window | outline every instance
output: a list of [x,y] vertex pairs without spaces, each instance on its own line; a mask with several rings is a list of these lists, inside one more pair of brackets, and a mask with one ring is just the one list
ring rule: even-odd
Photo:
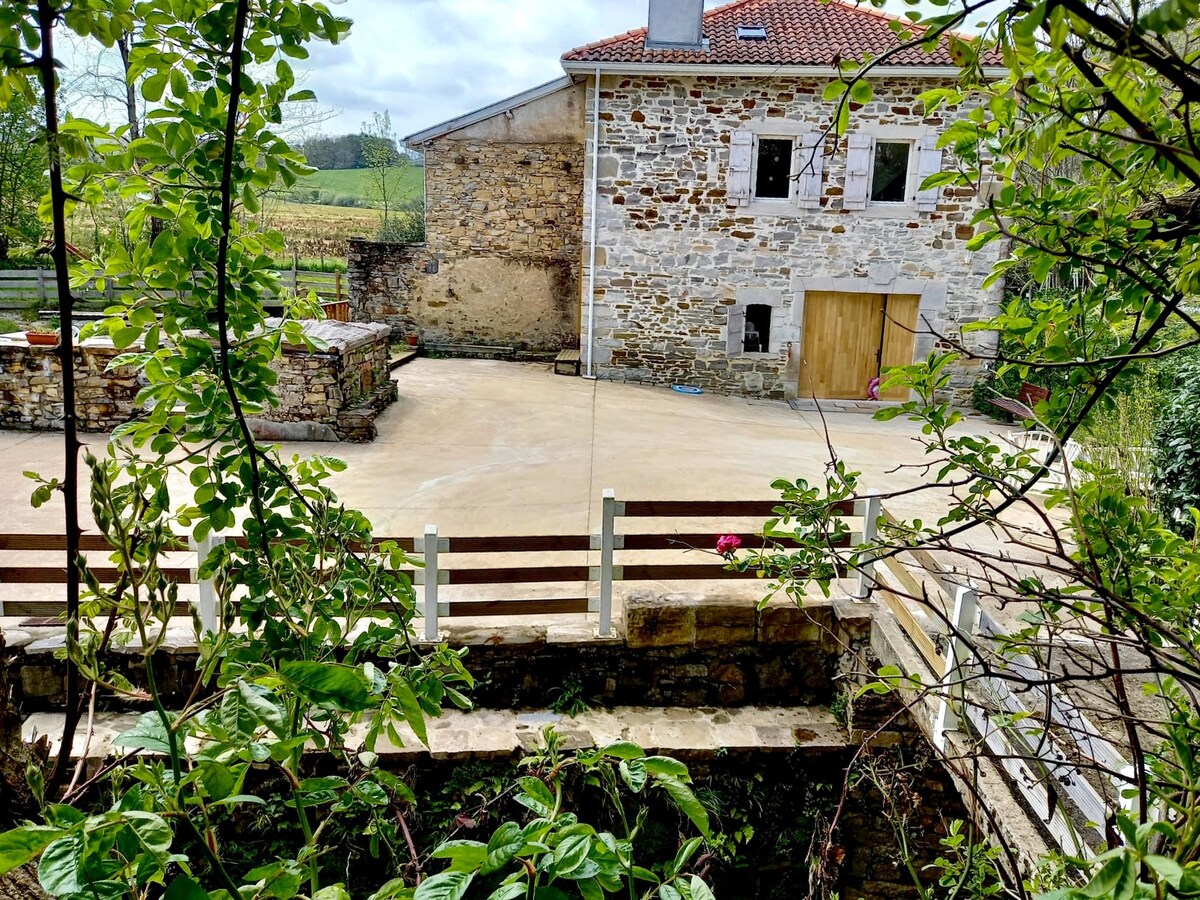
[[874,203],[903,203],[908,201],[907,192],[909,177],[911,144],[907,142],[879,141],[875,143],[870,201]]
[[760,138],[757,144],[755,185],[754,196],[760,199],[788,199],[790,195],[791,179],[791,167],[793,151],[793,141],[789,139]]
[[767,38],[767,31],[766,26],[759,25],[755,26],[748,25],[746,26],[736,26],[736,37],[740,40],[746,40],[765,41]]
[[743,353],[765,353],[770,351],[771,312],[773,308],[764,304],[749,304],[745,310],[745,319],[743,341]]
[[941,187],[919,188],[926,178],[942,170],[942,154],[936,134],[915,128],[884,127],[876,135],[866,131],[852,132],[847,139],[847,152],[842,207],[847,210],[865,210],[870,206],[878,207],[882,215],[907,215],[909,210],[931,212],[936,209],[941,192]]

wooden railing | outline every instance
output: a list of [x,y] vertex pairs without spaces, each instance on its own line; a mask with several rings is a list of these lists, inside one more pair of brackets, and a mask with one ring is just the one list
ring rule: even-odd
[[[1128,762],[1030,656],[1015,652],[1004,643],[1004,630],[980,604],[973,588],[957,583],[966,576],[944,570],[930,552],[915,548],[878,560],[860,575],[860,590],[868,591],[887,605],[936,680],[938,704],[932,739],[939,750],[945,751],[947,732],[971,729],[983,743],[1064,853],[1087,858],[1106,843],[1105,825],[1112,805],[1071,760],[1075,758],[1108,775],[1116,803],[1130,783]],[[915,598],[927,597],[947,609],[947,618],[924,625],[914,616]],[[879,525],[894,524],[897,520],[877,502],[868,511],[865,533],[872,536]],[[983,653],[998,677],[983,675]],[[1019,683],[1021,697],[1009,687]]]
[[[433,524],[417,537],[377,538],[377,543],[391,542],[422,559],[423,566],[403,571],[421,590],[418,614],[424,618],[423,634],[436,641],[441,618],[596,613],[599,635],[611,635],[613,586],[620,582],[699,581],[756,578],[758,573],[733,571],[714,550],[718,535],[735,533],[746,548],[795,546],[785,537],[763,537],[760,529],[731,523],[761,523],[775,516],[776,501],[620,501],[611,490],[603,492],[601,526],[599,534],[444,537]],[[0,616],[53,616],[63,614],[62,598],[6,599],[1,591],[4,585],[63,585],[67,577],[66,567],[55,565],[0,565]],[[197,554],[193,565],[164,567],[164,572],[178,583],[200,586],[195,607],[203,628],[214,629],[220,615],[215,585],[197,578],[197,570],[221,540],[245,541],[239,535],[193,543],[181,538],[171,550]],[[449,586],[510,586],[515,585],[577,585],[566,597],[503,599],[447,599],[442,589]],[[0,535],[0,552],[62,551],[66,546],[62,535]],[[653,520],[692,523],[685,529],[653,531],[641,526],[618,527],[618,523]],[[545,556],[562,553],[592,556],[598,563],[547,564]],[[531,562],[496,566],[479,558],[486,554],[517,554]],[[108,552],[112,549],[101,536],[84,534],[81,549],[87,552]],[[668,562],[630,558],[630,554],[662,551],[689,552]],[[118,576],[115,567],[89,567],[101,583],[113,583]],[[864,514],[863,504],[842,503],[833,512],[844,517]],[[181,602],[176,613],[190,616],[192,606]],[[858,537],[850,533],[840,543],[849,547]]]
[[[22,309],[37,308],[55,302],[57,296],[53,269],[38,268],[22,270],[0,270],[0,309]],[[294,267],[277,271],[284,291],[294,294],[304,294],[311,290],[323,301],[342,302],[348,300],[348,287],[346,275],[340,272],[317,272],[301,270]],[[75,289],[72,294],[83,304],[101,304],[111,302],[118,296],[133,290],[114,286],[109,281],[101,291],[93,284]]]

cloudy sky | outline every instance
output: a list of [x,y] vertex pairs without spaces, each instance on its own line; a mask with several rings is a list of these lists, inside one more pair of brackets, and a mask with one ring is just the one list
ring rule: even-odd
[[[313,46],[305,86],[315,91],[322,105],[339,109],[341,114],[320,126],[328,134],[356,131],[376,111],[389,110],[396,134],[401,137],[563,75],[557,59],[569,48],[645,25],[648,0],[346,0],[330,8],[355,22],[351,35],[338,46]],[[720,5],[719,0],[706,0],[709,7]]]

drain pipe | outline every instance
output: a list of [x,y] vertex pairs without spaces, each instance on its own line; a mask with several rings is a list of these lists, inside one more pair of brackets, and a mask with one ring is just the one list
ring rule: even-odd
[[598,159],[600,119],[599,115],[601,70],[598,65],[595,70],[594,79],[592,130],[592,150],[590,242],[589,250],[587,332],[586,370],[584,377],[590,379],[596,379],[593,368],[595,305],[595,286],[596,246],[598,227]]

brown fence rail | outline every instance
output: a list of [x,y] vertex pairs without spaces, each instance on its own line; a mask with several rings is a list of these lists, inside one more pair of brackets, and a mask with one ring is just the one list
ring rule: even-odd
[[[713,551],[718,534],[735,534],[745,547],[787,548],[795,543],[785,538],[767,538],[757,531],[727,526],[732,522],[770,519],[777,504],[771,501],[629,501],[619,505],[606,491],[601,534],[440,537],[432,525],[419,537],[379,537],[375,545],[391,543],[421,558],[424,566],[399,571],[424,591],[418,614],[425,616],[425,636],[436,640],[439,617],[536,615],[599,613],[601,633],[610,633],[613,583],[621,582],[662,581],[720,581],[758,577],[756,571],[740,572],[729,568]],[[195,607],[205,627],[215,627],[218,615],[215,586],[197,578],[197,568],[221,539],[245,546],[244,536],[230,536],[194,544],[181,537],[170,549],[175,552],[196,552],[195,567],[173,565],[162,570],[181,585],[199,585],[200,598]],[[579,585],[578,593],[565,597],[488,600],[447,599],[438,595],[442,586]],[[0,584],[61,586],[67,579],[67,568],[55,564],[0,565]],[[0,552],[62,552],[66,545],[65,536],[54,534],[0,534]],[[599,553],[599,564],[547,564],[544,558],[525,564],[508,560],[495,566],[477,563],[480,554],[520,554]],[[0,616],[50,616],[63,614],[64,602],[62,598],[6,599],[0,592]],[[692,524],[685,530],[655,532],[633,522],[652,518],[662,520],[707,520],[715,526],[704,531]],[[624,553],[696,550],[695,558],[656,562],[642,558],[625,562]],[[85,534],[80,541],[83,552],[102,553],[113,550],[101,535]],[[91,569],[102,585],[116,582],[118,572],[112,565],[98,565]],[[843,517],[856,514],[854,504],[840,504],[833,512]],[[617,518],[630,520],[628,529],[617,531]],[[180,614],[191,614],[187,604],[180,604]],[[848,535],[841,543],[848,546],[854,538]],[[598,584],[598,597],[590,588]],[[446,567],[447,556],[455,563]]]

